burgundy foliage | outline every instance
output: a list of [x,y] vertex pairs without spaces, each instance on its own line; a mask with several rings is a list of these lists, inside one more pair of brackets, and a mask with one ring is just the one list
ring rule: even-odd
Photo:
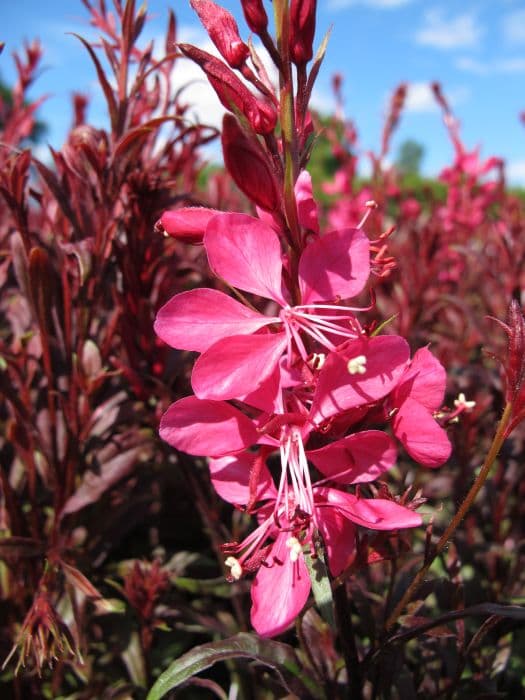
[[[464,146],[458,122],[439,84],[432,87],[454,150],[452,162],[435,181],[411,180],[386,164],[395,128],[402,117],[407,85],[395,90],[368,180],[358,179],[359,145],[356,127],[344,117],[341,76],[334,77],[337,113],[321,118],[307,108],[325,46],[316,51],[314,0],[239,1],[254,42],[228,11],[210,0],[190,0],[221,57],[177,41],[176,16],[169,14],[164,47],[140,44],[147,11],[132,0],[82,0],[99,39],[71,38],[71,51],[86,52],[107,104],[107,130],[89,124],[89,101],[81,92],[72,97],[72,124],[63,147],[38,158],[33,149],[40,100],[27,97],[46,49],[34,41],[14,56],[19,80],[0,101],[0,651],[1,697],[142,698],[159,698],[173,688],[180,698],[338,698],[519,697],[522,691],[524,634],[523,575],[525,364],[525,208],[523,195],[506,187],[504,162]],[[225,169],[208,169],[202,148],[220,133],[192,119],[191,90],[174,91],[171,78],[190,59],[199,65],[227,111],[220,136]],[[477,498],[445,550],[435,544],[458,509],[488,452],[502,414],[505,441]],[[305,167],[326,146],[334,168],[312,184]],[[259,57],[266,51],[280,79],[274,87]],[[409,588],[418,570],[433,563],[420,586]],[[273,39],[272,9],[283,22]]]

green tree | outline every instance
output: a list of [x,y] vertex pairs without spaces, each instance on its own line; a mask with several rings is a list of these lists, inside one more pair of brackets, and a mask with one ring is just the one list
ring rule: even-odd
[[420,173],[421,163],[424,156],[424,147],[415,140],[409,139],[403,142],[400,146],[396,163],[398,170],[405,175],[419,175]]

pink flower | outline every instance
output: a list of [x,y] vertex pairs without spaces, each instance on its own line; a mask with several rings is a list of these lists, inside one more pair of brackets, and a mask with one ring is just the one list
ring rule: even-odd
[[333,231],[310,242],[300,257],[298,269],[299,304],[293,305],[283,282],[284,268],[279,237],[273,229],[262,221],[243,214],[221,214],[210,220],[203,238],[211,269],[233,287],[271,300],[281,308],[278,314],[267,316],[221,292],[208,289],[196,289],[175,296],[160,309],[155,324],[156,333],[172,347],[202,352],[193,369],[192,386],[197,397],[217,400],[242,397],[258,388],[273,375],[284,352],[289,367],[298,355],[306,363],[311,352],[303,338],[307,335],[317,346],[332,351],[342,340],[359,336],[360,326],[349,308],[334,304],[335,300],[351,298],[362,290],[369,275],[369,241],[360,229]]
[[[310,582],[304,554],[314,554],[313,537],[316,530],[321,533],[332,574],[337,576],[350,564],[355,554],[356,524],[374,530],[390,530],[421,525],[421,516],[407,508],[387,499],[367,499],[319,484],[310,484],[308,466],[299,427],[286,426],[280,447],[283,466],[279,488],[275,487],[266,465],[259,465],[257,489],[254,500],[251,477],[257,457],[251,451],[210,461],[211,482],[222,497],[236,505],[256,502],[263,503],[256,509],[260,524],[242,543],[226,543],[224,550],[233,581],[248,573],[256,573],[253,583],[251,621],[257,632],[263,636],[274,636],[284,631],[301,611],[309,596]],[[379,466],[366,460],[363,465],[355,464],[354,478],[345,470],[346,477],[341,477],[342,483],[360,483],[373,480],[383,470],[391,465],[395,457],[386,435],[381,439],[379,431],[370,431],[376,441],[383,440],[382,450],[387,444],[383,465]],[[361,444],[362,454],[367,454],[364,444],[372,436],[358,434],[347,439]],[[322,463],[321,451],[317,449],[315,463]],[[303,493],[298,485],[301,480],[306,488]],[[289,471],[292,475],[288,480],[285,476]]]

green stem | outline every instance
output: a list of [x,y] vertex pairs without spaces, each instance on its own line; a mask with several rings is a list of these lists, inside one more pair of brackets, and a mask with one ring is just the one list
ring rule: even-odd
[[292,74],[292,66],[289,54],[289,9],[287,0],[274,0],[274,10],[277,44],[278,51],[281,58],[280,75],[280,119],[283,157],[284,161],[284,189],[283,193],[285,214],[291,235],[293,253],[292,258],[300,256],[301,251],[301,234],[297,214],[297,210],[294,187],[298,176],[299,169],[297,139],[295,120],[295,105]]
[[489,474],[504,441],[507,436],[507,427],[512,411],[512,403],[508,403],[505,408],[486,458],[472,486],[456,514],[439,539],[433,553],[418,572],[395,608],[386,621],[385,630],[389,631],[394,625],[413,595],[424,579],[436,557],[441,553],[452,537],[455,531],[467,513],[485,482]]

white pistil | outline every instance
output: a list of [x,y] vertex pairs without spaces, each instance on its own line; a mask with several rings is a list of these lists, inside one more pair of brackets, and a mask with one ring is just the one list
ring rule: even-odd
[[231,577],[235,580],[239,580],[242,576],[242,567],[238,559],[230,555],[225,561],[225,565],[230,568]]
[[364,215],[362,219],[359,223],[357,227],[359,230],[363,227],[367,220],[372,210],[376,209],[378,207],[377,203],[373,200],[370,200],[365,203],[365,206],[367,210]]
[[360,355],[348,360],[347,367],[349,374],[353,375],[358,374],[363,375],[366,371],[366,367],[367,359],[365,355]]
[[290,559],[292,562],[296,562],[302,552],[302,547],[300,541],[295,537],[291,537],[287,540],[286,544],[290,551]]

